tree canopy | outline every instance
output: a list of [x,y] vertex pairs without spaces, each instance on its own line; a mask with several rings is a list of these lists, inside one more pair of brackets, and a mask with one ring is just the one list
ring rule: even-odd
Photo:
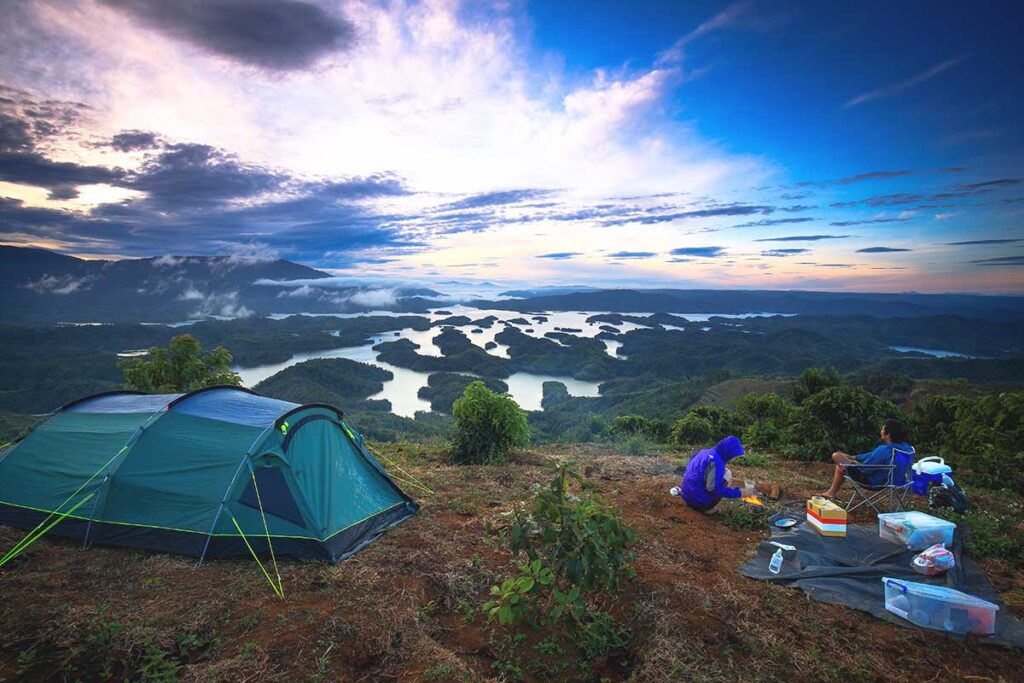
[[232,355],[225,347],[219,346],[203,357],[201,343],[189,333],[172,337],[168,348],[151,347],[146,356],[125,359],[118,364],[123,372],[126,388],[153,393],[173,393],[191,391],[209,386],[220,385],[237,386],[241,384],[241,377],[230,368]]

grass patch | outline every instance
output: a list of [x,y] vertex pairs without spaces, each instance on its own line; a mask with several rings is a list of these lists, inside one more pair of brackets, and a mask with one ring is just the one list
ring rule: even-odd
[[768,520],[772,513],[771,509],[744,504],[733,504],[725,503],[718,516],[724,525],[733,530],[762,530],[766,528]]

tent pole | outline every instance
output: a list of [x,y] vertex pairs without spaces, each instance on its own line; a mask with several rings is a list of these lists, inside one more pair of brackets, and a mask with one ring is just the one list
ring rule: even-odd
[[247,450],[239,464],[223,496],[209,531],[198,562],[195,567],[197,569],[201,566],[204,560],[211,541],[214,531],[225,506],[228,498],[245,463],[250,459],[252,451],[261,443],[268,431],[272,430],[272,424],[261,432]]
[[[88,541],[95,515],[96,510],[99,500],[99,496],[97,496],[90,511],[89,519],[83,540],[83,549],[88,548]],[[110,473],[108,472],[104,477],[103,481],[97,488],[97,493],[99,493],[103,486],[107,483],[110,478]]]

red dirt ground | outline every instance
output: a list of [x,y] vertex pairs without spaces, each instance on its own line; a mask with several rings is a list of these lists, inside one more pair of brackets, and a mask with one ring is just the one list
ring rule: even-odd
[[[889,624],[860,612],[815,602],[802,592],[740,577],[735,568],[752,554],[764,533],[729,529],[721,519],[697,514],[666,494],[681,460],[670,457],[625,457],[591,446],[550,447],[532,451],[508,466],[455,467],[444,464],[439,450],[407,444],[388,447],[387,453],[435,492],[421,496],[422,512],[337,567],[313,562],[282,562],[285,600],[276,598],[252,561],[211,562],[196,570],[192,559],[121,549],[82,549],[68,542],[44,540],[0,572],[0,681],[102,679],[220,681],[459,681],[466,680],[697,681],[774,680],[1021,681],[1022,653]],[[632,633],[629,645],[587,661],[571,634],[559,634],[560,652],[544,651],[546,633],[517,633],[486,622],[478,610],[489,590],[513,565],[501,533],[513,505],[530,497],[530,486],[550,478],[546,462],[570,457],[585,465],[586,486],[617,507],[637,532],[635,578],[626,581],[620,594],[596,596],[591,607],[612,613]],[[740,476],[781,482],[787,498],[801,498],[820,488],[828,468],[783,462],[764,468],[739,468]],[[985,563],[997,588],[1015,596],[1024,588],[1018,572],[997,563]],[[0,526],[0,546],[11,547],[21,533]]]

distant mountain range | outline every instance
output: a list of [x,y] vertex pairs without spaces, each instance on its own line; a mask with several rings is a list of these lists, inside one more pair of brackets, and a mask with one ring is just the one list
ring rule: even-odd
[[[593,311],[706,314],[711,313],[734,314],[758,312],[793,314],[848,315],[868,315],[880,318],[937,315],[956,315],[991,318],[1021,318],[1024,314],[1024,297],[951,294],[893,293],[857,293],[798,291],[735,290],[615,289],[550,293],[519,299],[492,301],[474,301],[472,305],[482,308],[521,311]],[[528,292],[508,292],[509,296]]]
[[[451,303],[441,292],[419,287],[339,287],[328,273],[284,260],[265,260],[235,256],[170,256],[112,261],[79,259],[41,249],[0,246],[0,323],[171,322],[216,317],[264,316],[275,313],[354,313],[374,310],[419,313]],[[994,319],[1019,319],[1024,317],[1024,297],[909,293],[894,294],[748,290],[599,289],[580,286],[541,287],[502,292],[517,299],[472,301],[472,307],[519,311],[582,311],[694,313],[745,313],[758,312],[829,315],[868,315],[883,319],[933,315],[950,315]]]
[[[3,322],[169,322],[208,317],[238,317],[297,312],[353,312],[388,309],[419,313],[434,305],[438,292],[423,288],[391,289],[342,288],[316,284],[330,274],[285,260],[267,260],[230,256],[170,256],[112,261],[79,259],[41,249],[0,246],[0,308]],[[287,286],[273,283],[288,282]]]

